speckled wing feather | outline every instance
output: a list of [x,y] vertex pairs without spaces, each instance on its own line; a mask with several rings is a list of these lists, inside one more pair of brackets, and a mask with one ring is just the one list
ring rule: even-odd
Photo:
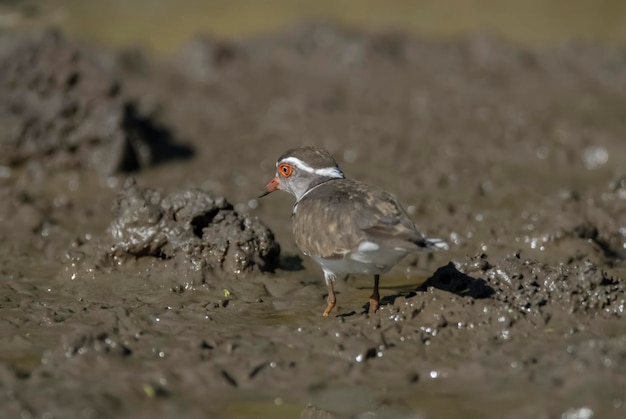
[[362,241],[372,241],[383,247],[401,248],[410,251],[425,246],[424,238],[415,228],[410,219],[391,195],[374,186],[348,179],[339,179],[327,182],[312,190],[298,202],[297,210],[293,217],[293,230],[297,246],[307,255],[328,258],[340,258],[355,250]]

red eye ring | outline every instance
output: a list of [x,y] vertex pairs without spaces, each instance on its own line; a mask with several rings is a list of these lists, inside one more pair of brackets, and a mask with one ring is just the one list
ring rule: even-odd
[[283,163],[278,166],[278,171],[282,176],[286,178],[290,177],[293,171],[293,169],[292,165],[284,163]]

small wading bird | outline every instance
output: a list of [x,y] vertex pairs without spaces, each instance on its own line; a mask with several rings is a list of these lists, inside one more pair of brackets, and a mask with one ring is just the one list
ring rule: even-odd
[[374,287],[369,303],[369,311],[376,312],[379,306],[379,279],[381,274],[386,272],[408,254],[417,251],[429,251],[448,248],[447,244],[440,239],[426,238],[418,231],[406,213],[392,196],[379,188],[356,180],[346,179],[335,159],[326,151],[313,147],[300,147],[288,151],[278,158],[276,175],[265,187],[262,197],[279,189],[291,193],[296,199],[292,212],[293,232],[296,244],[303,253],[311,257],[321,266],[328,289],[327,306],[322,315],[327,317],[336,304],[333,282],[338,275],[359,274],[374,274]]

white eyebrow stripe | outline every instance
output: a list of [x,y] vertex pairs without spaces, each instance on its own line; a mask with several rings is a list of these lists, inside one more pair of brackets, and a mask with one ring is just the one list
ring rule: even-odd
[[300,169],[312,174],[314,174],[326,177],[337,178],[344,178],[344,175],[340,168],[335,166],[315,169],[310,166],[299,159],[295,157],[287,157],[278,162],[277,165],[281,163],[288,163],[299,168]]

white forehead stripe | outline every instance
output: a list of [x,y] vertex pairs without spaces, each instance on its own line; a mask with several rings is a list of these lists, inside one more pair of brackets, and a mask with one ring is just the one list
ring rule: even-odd
[[326,177],[337,178],[344,178],[344,175],[340,168],[335,166],[315,169],[297,158],[293,157],[287,157],[278,162],[277,165],[281,163],[288,163],[299,168],[300,169],[312,174],[314,174]]

